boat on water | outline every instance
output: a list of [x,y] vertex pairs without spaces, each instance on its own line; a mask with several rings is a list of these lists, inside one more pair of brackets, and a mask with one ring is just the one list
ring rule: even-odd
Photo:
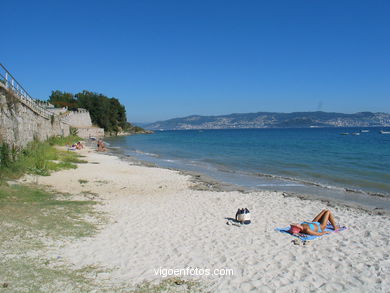
[[352,135],[360,135],[360,133],[359,132],[356,132],[352,133]]
[[362,130],[359,132],[366,133],[371,132],[368,130]]
[[380,133],[383,134],[390,134],[390,131],[386,131],[380,130]]

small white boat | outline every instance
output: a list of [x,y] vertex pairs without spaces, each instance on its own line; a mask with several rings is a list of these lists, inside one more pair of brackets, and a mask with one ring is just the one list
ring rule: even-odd
[[367,133],[371,131],[368,130],[361,130],[362,133]]
[[386,131],[380,130],[380,133],[383,134],[390,134],[390,131]]
[[351,134],[355,135],[360,135],[360,133],[358,132],[356,132]]

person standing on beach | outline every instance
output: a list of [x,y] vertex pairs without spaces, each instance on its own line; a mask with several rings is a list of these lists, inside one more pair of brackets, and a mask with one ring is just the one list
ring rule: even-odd
[[98,150],[96,151],[102,151],[102,152],[107,150],[105,146],[104,141],[101,139],[99,139],[97,143]]

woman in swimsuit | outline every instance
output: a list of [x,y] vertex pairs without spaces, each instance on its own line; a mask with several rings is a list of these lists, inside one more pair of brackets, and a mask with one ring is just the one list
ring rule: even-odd
[[331,232],[324,231],[329,221],[333,227],[334,231],[340,228],[336,225],[334,217],[330,210],[324,210],[314,218],[312,222],[303,222],[299,224],[295,223],[291,224],[289,232],[293,234],[302,233],[317,236],[321,236],[321,235],[330,233]]

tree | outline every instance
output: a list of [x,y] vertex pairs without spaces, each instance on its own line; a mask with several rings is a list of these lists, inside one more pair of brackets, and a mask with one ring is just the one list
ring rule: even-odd
[[57,91],[52,91],[48,101],[56,107],[68,107],[68,109],[73,110],[77,108],[77,102],[73,94],[56,90]]
[[66,106],[71,110],[78,108],[83,108],[89,111],[91,117],[92,123],[102,128],[107,132],[112,132],[117,133],[120,131],[126,131],[139,132],[144,130],[138,127],[134,127],[131,123],[127,122],[125,107],[121,104],[117,98],[110,98],[102,94],[84,90],[81,92],[74,95],[70,93],[63,92],[56,90],[58,91],[53,91],[48,101],[56,107],[62,107]]

